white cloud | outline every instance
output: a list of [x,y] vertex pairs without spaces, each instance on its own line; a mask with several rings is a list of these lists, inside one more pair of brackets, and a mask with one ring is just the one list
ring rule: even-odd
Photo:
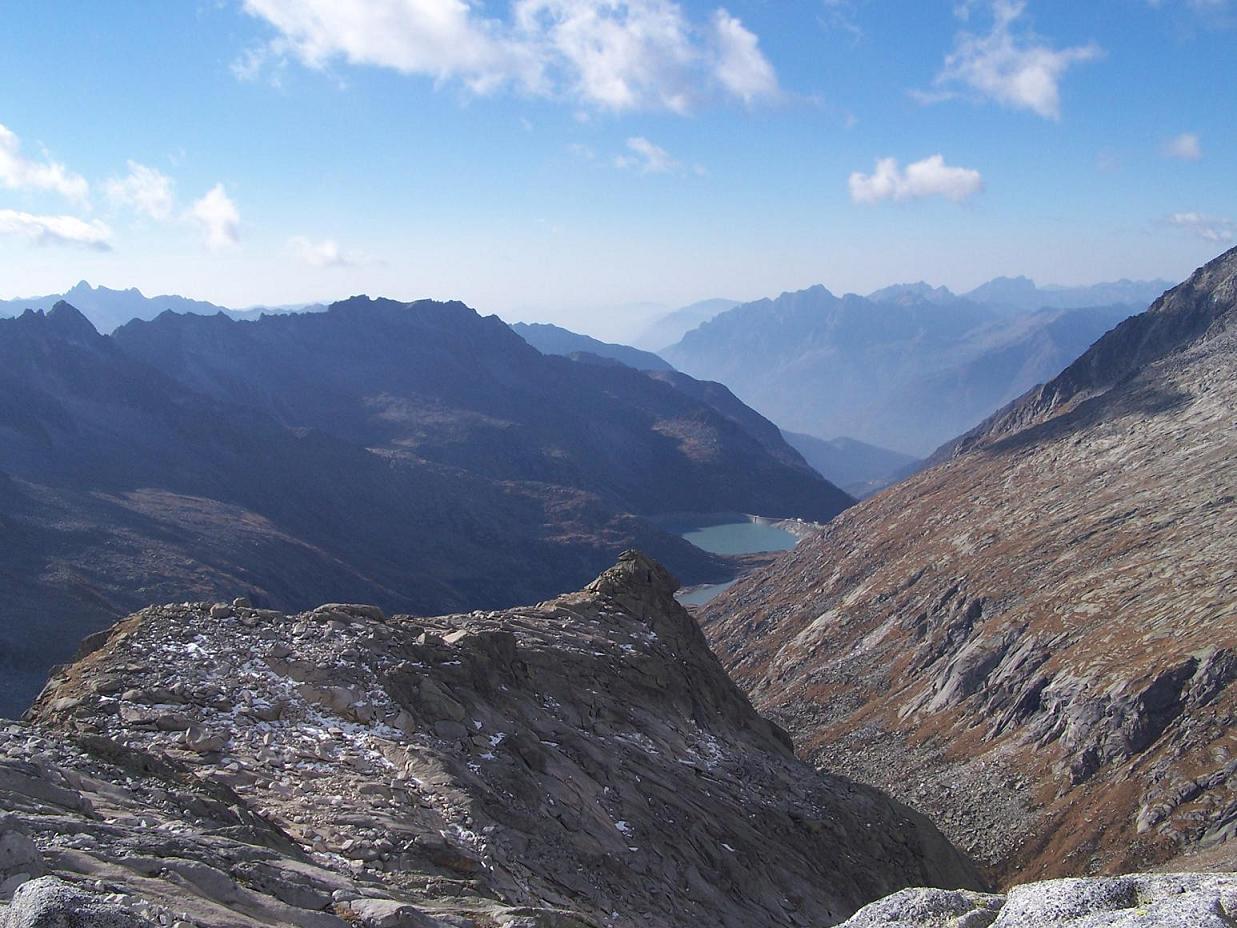
[[757,36],[745,28],[741,22],[722,8],[714,12],[713,25],[718,53],[716,69],[718,80],[736,97],[749,104],[763,98],[772,98],[778,96],[778,83],[773,67],[760,50]]
[[[991,31],[984,34],[963,31],[956,37],[954,50],[947,56],[943,68],[934,80],[934,91],[914,94],[923,102],[934,102],[955,96],[957,88],[961,87],[1009,107],[1028,110],[1048,119],[1058,119],[1060,114],[1060,83],[1070,66],[1099,58],[1103,53],[1095,43],[1056,50],[1029,30],[1018,28],[1018,22],[1025,12],[1026,0],[991,0],[992,24]],[[959,6],[958,11],[964,20],[976,4],[974,0]]]
[[10,189],[29,189],[52,191],[78,203],[85,203],[89,194],[89,185],[83,177],[70,171],[62,164],[51,160],[41,161],[31,160],[22,154],[20,141],[15,133],[0,123],[0,185]]
[[1169,216],[1167,222],[1171,225],[1181,229],[1209,242],[1227,244],[1237,241],[1237,224],[1231,219],[1209,216],[1195,212],[1179,212]]
[[679,165],[664,148],[660,147],[643,137],[632,137],[627,140],[626,147],[632,154],[619,155],[615,159],[615,166],[625,169],[634,169],[643,174],[666,173],[676,170]]
[[1165,157],[1188,161],[1199,161],[1202,157],[1201,143],[1198,135],[1193,133],[1184,133],[1167,141],[1164,145],[1162,151]]
[[173,180],[161,172],[134,161],[128,161],[129,174],[123,178],[111,178],[105,185],[106,194],[113,204],[127,206],[156,220],[164,221],[170,217],[174,208]]
[[507,85],[535,95],[581,102],[589,106],[612,110],[661,109],[682,112],[716,92],[750,103],[773,94],[777,86],[773,69],[759,49],[757,38],[734,17],[719,8],[705,26],[693,25],[675,0],[510,0],[506,20],[482,15],[482,5],[458,0],[243,0],[247,13],[267,21],[280,35],[263,51],[249,51],[233,67],[239,78],[252,79],[267,62],[293,56],[309,67],[324,68],[335,59],[433,78],[436,82],[458,81],[476,93],[486,93]]
[[222,184],[218,183],[201,198],[194,202],[187,216],[200,225],[207,248],[214,251],[236,244],[239,239],[239,213],[234,203],[228,196]]
[[896,158],[879,159],[872,174],[852,173],[849,178],[850,195],[854,202],[869,204],[889,200],[897,201],[938,197],[960,202],[969,198],[982,190],[983,184],[981,173],[972,169],[950,166],[945,163],[942,155],[936,154],[908,165],[901,170]]
[[302,236],[296,236],[289,240],[289,250],[300,260],[314,267],[325,268],[347,268],[371,262],[363,256],[343,251],[335,240],[327,239],[316,242]]
[[569,143],[566,150],[574,157],[580,160],[590,162],[596,161],[597,153],[591,146],[581,143]]
[[86,221],[74,216],[60,215],[38,215],[7,209],[0,209],[0,235],[13,235],[26,238],[38,244],[54,244],[75,245],[100,250],[110,250],[111,229],[99,220]]

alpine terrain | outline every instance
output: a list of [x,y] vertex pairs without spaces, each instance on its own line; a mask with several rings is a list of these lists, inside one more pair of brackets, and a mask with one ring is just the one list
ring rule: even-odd
[[674,600],[675,580],[644,556],[631,551],[582,591],[527,608],[425,619],[385,615],[375,607],[333,604],[293,616],[249,607],[245,602],[148,607],[91,640],[76,663],[58,672],[35,705],[32,724],[0,728],[0,875],[23,871],[11,909],[17,926],[282,925],[315,928],[550,928],[831,925],[882,895],[912,884],[978,889],[975,869],[926,819],[871,788],[817,772],[795,758],[784,732],[757,715],[711,653],[696,623]]
[[322,601],[369,599],[390,610],[423,613],[534,601],[583,584],[628,546],[638,545],[672,566],[688,582],[715,582],[733,576],[734,566],[658,529],[639,516],[684,511],[731,511],[823,521],[852,501],[808,467],[771,424],[729,397],[729,405],[628,368],[597,366],[539,354],[496,318],[484,319],[460,304],[405,304],[357,299],[316,314],[267,316],[257,321],[169,313],[103,337],[68,303],[0,323],[0,711],[17,715],[35,694],[50,666],[69,657],[77,639],[150,602],[244,593],[265,606],[301,610]]
[[740,583],[704,609],[703,620],[714,648],[760,708],[789,728],[803,754],[823,768],[880,786],[929,815],[999,881],[1128,871],[1149,867],[1237,867],[1237,617],[1233,612],[1237,561],[1237,249],[1206,265],[1139,315],[1121,323],[1048,384],[1037,387],[939,454],[935,466],[851,509],[789,555]]
[[962,296],[923,284],[892,286],[863,297],[852,293],[838,297],[821,285],[738,306],[687,333],[678,343],[658,353],[678,369],[695,377],[723,382],[743,401],[789,430],[824,439],[844,437],[920,458],[977,423],[1036,384],[1052,378],[1116,323],[1146,308],[1167,286],[1158,281],[1066,289],[1037,288],[1027,278],[994,281]]

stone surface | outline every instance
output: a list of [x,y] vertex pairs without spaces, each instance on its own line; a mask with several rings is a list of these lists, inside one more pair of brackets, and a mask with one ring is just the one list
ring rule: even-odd
[[46,876],[26,883],[17,890],[7,911],[0,914],[0,927],[5,928],[149,928],[151,922],[117,902],[98,893],[84,890],[51,876]]
[[1111,878],[1061,879],[1017,886],[1006,896],[910,888],[866,906],[845,923],[842,928],[1067,928],[1231,928],[1237,924],[1237,874],[1140,874]]
[[735,585],[700,616],[717,653],[757,705],[790,730],[806,756],[822,767],[877,785],[926,813],[1002,881],[1138,870],[1172,863],[1178,869],[1237,868],[1237,432],[1237,250],[1203,268],[1144,313],[1118,326],[1061,375],[946,450],[933,468],[854,507],[772,566]]
[[415,619],[338,604],[291,616],[234,605],[234,616],[208,619],[211,603],[153,607],[122,621],[90,654],[56,674],[36,704],[32,724],[0,728],[0,804],[34,841],[53,875],[96,883],[155,920],[203,927],[259,925],[490,928],[669,928],[691,924],[736,928],[836,924],[865,903],[909,883],[975,887],[975,869],[923,818],[871,788],[817,773],[795,757],[785,733],[757,715],[710,651],[698,626],[673,598],[677,583],[662,567],[633,551],[582,592],[517,610]]

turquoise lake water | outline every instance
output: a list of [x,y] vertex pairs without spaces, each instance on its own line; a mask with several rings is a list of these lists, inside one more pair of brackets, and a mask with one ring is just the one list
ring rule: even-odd
[[[737,555],[783,551],[794,547],[799,539],[789,531],[772,525],[755,522],[740,515],[730,516],[677,517],[659,521],[663,529],[674,532],[701,549],[720,555]],[[685,605],[702,605],[729,588],[736,581],[732,580],[723,583],[704,586],[678,595],[679,601]]]
[[792,533],[774,526],[746,521],[700,527],[681,533],[683,538],[705,551],[722,555],[737,555],[789,550],[794,547],[798,539]]

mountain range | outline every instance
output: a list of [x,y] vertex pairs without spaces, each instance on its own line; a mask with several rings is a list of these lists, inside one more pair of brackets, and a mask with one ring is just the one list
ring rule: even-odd
[[820,766],[881,787],[929,815],[997,881],[1155,869],[1237,869],[1237,760],[1233,751],[1237,690],[1237,625],[1233,613],[1237,554],[1237,430],[1237,252],[1236,248],[1205,266],[1139,314],[1120,323],[1047,383],[1037,386],[932,457],[933,466],[854,507],[774,564],[742,581],[705,608],[701,618],[718,654],[758,707],[788,727],[802,752]]
[[239,318],[255,318],[263,313],[312,312],[325,310],[325,304],[318,303],[275,306],[259,306],[243,309],[231,309],[208,302],[175,295],[162,295],[147,297],[135,288],[115,290],[81,281],[64,293],[0,301],[0,317],[16,317],[28,309],[49,311],[59,302],[66,302],[78,309],[101,333],[109,333],[124,324],[135,319],[149,320],[166,311],[204,315],[213,315],[221,312]]
[[579,585],[623,549],[637,544],[675,567],[691,583],[725,578],[734,568],[638,517],[678,511],[733,511],[825,521],[852,500],[813,471],[769,423],[728,397],[677,374],[678,386],[621,366],[605,367],[541,355],[495,317],[483,318],[460,303],[400,303],[356,297],[321,313],[266,316],[254,321],[166,312],[154,321],[128,323],[109,338],[67,303],[0,322],[0,521],[6,542],[0,550],[0,707],[10,714],[20,711],[49,665],[68,656],[80,636],[147,602],[243,592],[262,605],[296,609],[321,601],[364,598],[408,613],[502,606],[539,599]]
[[[1041,289],[1021,278],[996,280],[962,297],[924,284],[895,286],[865,297],[849,294],[839,298],[822,286],[738,306],[699,326],[660,354],[678,369],[698,378],[725,382],[739,398],[790,431],[826,438],[842,436],[921,458],[1033,386],[1053,377],[1117,322],[1142,309],[1159,293],[1160,282],[1114,284],[1072,289]],[[1127,302],[1078,306],[1078,302],[1116,297]]]

